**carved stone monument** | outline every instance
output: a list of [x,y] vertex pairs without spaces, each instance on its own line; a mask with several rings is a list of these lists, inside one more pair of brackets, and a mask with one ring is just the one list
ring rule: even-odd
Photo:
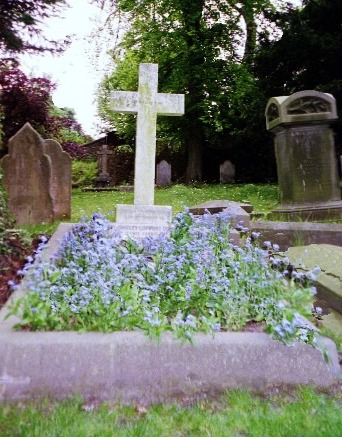
[[99,158],[100,164],[100,174],[98,178],[96,179],[96,183],[101,186],[103,186],[108,185],[110,178],[110,176],[108,172],[108,157],[113,154],[113,151],[109,150],[107,144],[103,144],[101,147],[101,150],[97,152],[97,154],[100,159]]
[[317,219],[327,217],[342,217],[342,205],[337,166],[334,150],[334,143],[333,132],[330,126],[337,118],[335,99],[332,95],[315,91],[301,91],[290,96],[274,97],[269,100],[266,109],[266,125],[268,130],[275,134],[275,148],[281,205],[273,213],[291,218]]
[[184,94],[170,94],[158,93],[158,64],[140,64],[139,71],[139,81],[138,92],[113,91],[111,97],[112,111],[137,114],[136,152],[135,159],[134,205],[117,205],[116,212],[116,224],[125,234],[139,238],[159,233],[169,229],[171,218],[171,206],[154,206],[155,167],[156,145],[156,123],[158,115],[179,116],[184,113]]
[[159,186],[166,186],[171,184],[171,164],[170,164],[165,160],[161,160],[157,165],[156,185]]
[[26,123],[9,141],[9,153],[3,157],[1,162],[4,176],[4,184],[8,197],[8,206],[15,219],[17,224],[36,224],[52,222],[54,219],[70,218],[71,184],[71,160],[68,154],[62,150],[61,146],[55,140],[43,140],[30,124]]

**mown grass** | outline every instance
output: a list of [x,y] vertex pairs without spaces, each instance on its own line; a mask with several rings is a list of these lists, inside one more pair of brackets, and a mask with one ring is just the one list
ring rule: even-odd
[[62,402],[45,401],[11,404],[3,404],[0,408],[0,436],[5,437],[21,436],[28,437],[68,437],[147,436],[151,437],[196,436],[209,436],[290,437],[338,437],[342,435],[342,394],[329,395],[319,394],[308,386],[289,393],[269,395],[265,397],[253,396],[246,391],[233,390],[218,400],[202,400],[192,404],[169,404],[149,406],[138,405],[124,406],[107,403],[98,404],[94,401],[85,403],[79,398]]
[[[260,212],[268,212],[278,204],[278,187],[274,184],[263,184],[211,185],[189,186],[178,184],[170,187],[162,188],[156,188],[155,193],[155,204],[160,205],[172,205],[174,214],[181,212],[186,208],[210,200],[221,200],[244,201],[249,202],[254,206],[254,210]],[[74,190],[72,197],[72,216],[77,217],[90,214],[95,211],[99,211],[105,213],[112,211],[116,204],[128,204],[133,203],[133,192],[122,192],[118,191],[108,192],[83,192],[80,190]]]
[[[174,215],[183,211],[186,207],[190,207],[211,200],[229,200],[243,202],[250,202],[253,206],[255,211],[267,213],[278,205],[278,188],[276,184],[247,184],[225,185],[221,184],[211,185],[204,184],[199,186],[188,186],[179,184],[164,188],[156,188],[155,193],[155,205],[168,205],[172,206],[172,211]],[[84,192],[80,189],[74,189],[72,192],[71,205],[72,212],[71,217],[67,222],[79,223],[82,217],[89,217],[95,212],[101,212],[107,215],[110,220],[115,220],[115,208],[117,204],[133,204],[134,196],[132,191],[104,191]],[[55,223],[46,225],[38,225],[22,226],[31,234],[52,234],[56,229],[60,222],[56,221]]]

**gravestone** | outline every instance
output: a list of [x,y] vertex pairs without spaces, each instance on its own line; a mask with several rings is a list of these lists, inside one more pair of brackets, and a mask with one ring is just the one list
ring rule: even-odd
[[171,164],[164,160],[161,161],[161,162],[157,164],[156,181],[156,185],[159,186],[166,186],[171,184]]
[[235,182],[235,167],[230,160],[225,160],[224,163],[220,165],[220,183],[225,184],[230,184]]
[[117,205],[116,212],[116,226],[122,230],[124,235],[140,238],[146,235],[154,235],[169,230],[171,219],[171,206],[154,206],[155,165],[156,147],[156,124],[158,115],[179,116],[184,113],[184,94],[170,94],[158,93],[158,64],[139,64],[139,83],[137,92],[115,91],[111,93],[111,107],[114,112],[120,112],[137,114],[136,152],[135,157],[134,200],[134,205]]
[[268,130],[275,134],[275,148],[281,205],[273,213],[295,218],[296,216],[308,219],[312,219],[328,217],[342,217],[342,209],[341,192],[339,184],[337,164],[335,156],[333,132],[330,126],[337,118],[335,99],[329,94],[313,91],[301,91],[290,96],[274,97],[269,100],[266,109],[266,125]]
[[107,144],[103,144],[101,147],[101,150],[97,152],[98,157],[99,155],[100,161],[100,174],[96,181],[96,182],[101,185],[107,185],[110,179],[110,176],[108,172],[108,157],[113,154],[113,151],[109,150]]
[[70,218],[71,168],[71,161],[69,155],[63,151],[58,143],[52,140],[43,140],[30,124],[26,123],[9,141],[9,153],[3,157],[1,162],[4,175],[4,184],[8,197],[8,207],[15,219],[17,224],[33,224],[48,223],[58,218]]
[[44,141],[45,153],[51,158],[51,169],[50,190],[53,201],[53,216],[55,220],[70,218],[71,214],[71,181],[72,173],[71,158],[69,154],[63,150],[60,144],[54,140],[48,139]]

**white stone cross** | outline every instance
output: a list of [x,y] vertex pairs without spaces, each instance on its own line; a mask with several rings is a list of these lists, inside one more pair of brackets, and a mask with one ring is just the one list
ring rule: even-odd
[[140,64],[139,69],[139,81],[138,92],[115,91],[111,93],[111,109],[115,112],[133,113],[137,115],[136,149],[135,156],[134,204],[135,205],[154,205],[155,166],[156,144],[156,129],[157,115],[179,116],[184,114],[184,94],[180,94],[158,93],[158,64]]

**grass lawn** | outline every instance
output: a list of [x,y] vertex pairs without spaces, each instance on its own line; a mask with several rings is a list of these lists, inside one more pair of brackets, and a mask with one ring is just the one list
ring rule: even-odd
[[[173,214],[181,213],[186,208],[202,203],[209,200],[228,200],[244,202],[250,202],[254,207],[254,211],[267,213],[279,204],[278,197],[278,186],[275,184],[236,184],[226,185],[220,184],[210,185],[204,184],[197,187],[178,184],[164,188],[156,188],[155,193],[155,205],[171,205]],[[100,192],[84,192],[80,189],[73,189],[71,203],[72,214],[69,222],[78,223],[82,217],[90,217],[93,212],[101,212],[109,215],[109,220],[115,220],[115,208],[117,204],[133,204],[133,192],[112,191]],[[22,226],[32,234],[39,234],[41,233],[52,234],[58,226],[59,222],[48,225],[40,225]]]
[[[246,201],[252,203],[256,211],[261,212],[267,212],[274,208],[278,203],[278,187],[274,184],[247,184],[225,185],[220,184],[212,185],[205,184],[197,187],[181,185],[174,185],[170,187],[162,188],[156,188],[155,195],[155,204],[164,205],[172,205],[174,214],[182,211],[186,208],[210,200],[219,200]],[[133,192],[122,192],[118,191],[108,192],[83,192],[80,190],[74,190],[72,197],[72,213],[73,217],[79,217],[83,215],[88,215],[95,211],[100,211],[104,213],[110,212],[116,204],[128,204],[133,203]]]
[[248,392],[235,390],[215,401],[201,400],[195,403],[171,404],[148,406],[139,405],[123,406],[108,403],[84,402],[80,399],[60,402],[45,401],[11,404],[3,404],[0,408],[0,436],[5,437],[21,436],[26,437],[66,437],[147,436],[151,437],[196,436],[216,436],[295,437],[342,437],[342,396],[341,392],[330,395],[319,394],[312,389],[305,387],[292,392],[271,394],[263,397],[250,395]]

